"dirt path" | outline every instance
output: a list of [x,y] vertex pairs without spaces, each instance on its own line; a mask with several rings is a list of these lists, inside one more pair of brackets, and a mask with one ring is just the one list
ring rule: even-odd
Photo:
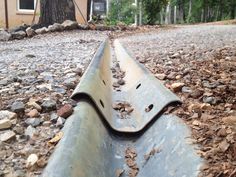
[[122,38],[122,41],[125,45],[139,61],[145,65],[158,79],[162,80],[164,84],[175,92],[183,100],[183,104],[176,109],[169,108],[167,111],[177,115],[186,121],[186,122],[192,129],[194,141],[199,145],[198,153],[205,159],[206,164],[202,169],[202,176],[206,177],[224,176],[231,177],[236,176],[236,88],[236,25],[222,26],[216,25],[212,26],[208,25],[200,25],[198,26],[183,26],[179,28],[156,32],[145,33]]

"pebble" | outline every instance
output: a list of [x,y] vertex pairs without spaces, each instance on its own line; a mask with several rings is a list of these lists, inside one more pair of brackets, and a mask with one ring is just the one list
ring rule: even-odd
[[59,117],[57,121],[56,126],[60,128],[63,127],[64,124],[66,120],[64,118],[60,117]]
[[37,131],[35,128],[30,125],[26,128],[25,133],[25,135],[29,136],[31,139]]
[[185,86],[183,87],[182,88],[182,92],[185,93],[192,93],[192,92],[191,88]]
[[186,84],[182,83],[174,83],[171,85],[171,89],[175,92],[177,92],[181,91],[182,87]]
[[52,113],[50,116],[50,120],[52,123],[56,123],[58,118],[58,115],[56,113]]
[[25,108],[25,104],[24,103],[20,101],[18,101],[14,102],[11,106],[11,110],[16,113],[19,113],[24,112]]
[[41,111],[42,109],[42,107],[34,101],[29,101],[27,104],[28,106],[34,108],[38,110],[36,111]]
[[155,75],[158,79],[163,80],[167,77],[165,74],[155,74]]
[[28,168],[33,166],[37,163],[38,159],[38,156],[35,154],[30,154],[28,158],[27,157],[26,167]]
[[16,134],[12,131],[9,130],[9,131],[4,132],[6,133],[0,134],[0,141],[5,142],[6,142],[14,138],[15,138],[15,136]]
[[37,109],[34,109],[32,110],[26,115],[32,118],[40,116],[39,115],[39,113]]
[[64,106],[60,108],[57,112],[58,116],[64,118],[68,118],[71,114],[72,116],[73,111],[73,107],[69,104],[65,104]]
[[1,111],[0,112],[0,120],[3,119],[11,119],[9,120],[16,119],[17,118],[17,114],[16,113],[5,110]]
[[41,120],[38,118],[29,118],[25,120],[25,122],[27,125],[31,125],[31,126],[35,127],[41,124]]
[[2,130],[10,128],[12,125],[11,121],[8,119],[2,119],[4,120],[0,120],[0,130]]
[[46,100],[42,103],[41,107],[42,105],[43,110],[47,112],[50,111],[56,110],[56,101],[55,101],[51,99],[47,100]]
[[67,87],[69,89],[74,89],[76,86],[77,79],[75,78],[70,78],[66,79],[63,83],[63,85]]

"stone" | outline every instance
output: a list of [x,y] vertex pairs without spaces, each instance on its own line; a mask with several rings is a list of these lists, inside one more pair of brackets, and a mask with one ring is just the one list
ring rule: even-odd
[[0,141],[5,142],[6,142],[14,138],[15,138],[15,136],[16,134],[12,131],[9,130],[9,131],[4,132],[6,133],[0,134]]
[[63,127],[64,124],[66,120],[64,118],[60,117],[59,117],[57,121],[56,126],[60,128]]
[[49,25],[48,28],[49,33],[50,32],[63,31],[64,29],[64,28],[61,24],[57,23],[52,24],[54,25]]
[[227,125],[232,126],[236,126],[236,116],[227,116],[229,117],[225,117],[221,120]]
[[27,104],[27,106],[34,108],[38,111],[41,111],[42,109],[42,107],[33,100],[30,100]]
[[24,134],[25,129],[24,131],[24,129],[25,128],[19,125],[17,125],[13,128],[14,132],[15,132],[20,135]]
[[45,27],[37,29],[34,31],[38,34],[44,34],[48,32],[48,29]]
[[14,102],[11,106],[11,110],[16,113],[24,112],[25,108],[25,104],[24,103],[20,101],[18,101]]
[[62,27],[63,26],[65,30],[73,30],[78,28],[78,23],[76,21],[66,20],[62,23]]
[[87,24],[78,24],[78,29],[85,30],[89,30],[90,28],[91,27]]
[[68,118],[73,112],[73,107],[69,104],[65,104],[64,106],[60,108],[57,112],[58,116],[65,118]]
[[163,80],[167,77],[166,76],[165,74],[155,74],[155,78],[156,77],[161,80]]
[[37,161],[37,163],[38,167],[42,168],[46,166],[47,162],[46,158],[42,157]]
[[214,97],[203,97],[203,101],[204,103],[208,103],[214,105],[217,103],[217,99]]
[[13,39],[17,39],[20,40],[26,37],[26,33],[23,31],[16,31],[18,32],[14,32],[11,34]]
[[0,41],[7,41],[11,39],[11,34],[6,31],[1,29],[0,32]]
[[50,120],[52,123],[56,123],[58,118],[58,115],[56,113],[52,113],[50,116]]
[[25,131],[25,135],[29,136],[31,139],[34,135],[35,133],[36,135],[37,130],[33,127],[31,125],[27,127]]
[[74,72],[79,76],[82,76],[83,74],[83,70],[79,67],[77,67]]
[[4,111],[0,111],[0,120],[3,119],[11,119],[9,120],[16,119],[17,118],[17,114],[13,112],[11,112],[7,110],[2,110]]
[[0,86],[6,86],[8,83],[8,79],[4,79],[0,80]]
[[192,93],[192,92],[191,88],[185,86],[181,88],[183,89],[181,91],[184,93]]
[[30,154],[27,159],[26,163],[26,167],[28,168],[34,166],[37,162],[39,158],[38,157],[36,154]]
[[31,125],[31,126],[35,127],[41,124],[41,120],[38,118],[29,118],[25,120],[25,122],[27,125]]
[[74,89],[76,86],[77,79],[75,78],[70,78],[66,79],[63,83],[63,85],[64,85],[69,89]]
[[171,85],[171,89],[175,92],[177,92],[181,91],[182,87],[186,84],[182,83],[174,83]]
[[34,28],[33,30],[31,27],[29,27],[26,29],[26,33],[28,37],[33,37],[35,34]]
[[125,85],[125,81],[123,79],[119,79],[117,83],[120,85]]
[[11,128],[12,124],[10,120],[8,119],[2,119],[4,120],[0,120],[0,130],[2,130],[6,129]]
[[39,113],[37,109],[34,109],[32,110],[26,115],[32,118],[40,116],[39,115]]
[[56,101],[55,101],[51,99],[47,99],[49,100],[45,100],[42,104],[43,105],[41,105],[44,111],[51,111],[56,110]]

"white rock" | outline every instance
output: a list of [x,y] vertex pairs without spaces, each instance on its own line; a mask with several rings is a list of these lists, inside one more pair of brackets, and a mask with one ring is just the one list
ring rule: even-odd
[[3,119],[11,119],[9,120],[16,119],[17,118],[17,114],[16,113],[5,110],[1,111],[0,112],[0,120]]
[[6,41],[10,40],[11,36],[12,35],[4,30],[0,30],[0,41]]
[[12,125],[11,121],[8,119],[2,119],[4,120],[0,120],[0,130],[6,129],[11,127]]
[[45,27],[41,28],[40,28],[34,31],[38,34],[44,34],[48,32],[48,29]]
[[62,25],[63,26],[65,30],[71,30],[79,28],[78,27],[78,23],[75,21],[67,20],[63,22]]
[[33,166],[37,163],[38,159],[38,156],[35,154],[30,154],[28,158],[27,157],[26,167],[28,168]]
[[12,131],[8,131],[0,135],[0,141],[5,142],[15,137],[16,134]]
[[61,24],[57,23],[52,24],[54,25],[49,25],[48,28],[49,33],[50,32],[63,31],[64,28]]
[[35,31],[30,27],[29,26],[26,30],[26,32],[27,36],[31,37],[35,35]]

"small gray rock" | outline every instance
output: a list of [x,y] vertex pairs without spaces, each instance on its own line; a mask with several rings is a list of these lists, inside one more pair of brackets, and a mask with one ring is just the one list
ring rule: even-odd
[[44,34],[48,32],[48,29],[45,27],[41,28],[40,28],[34,31],[38,34]]
[[33,137],[33,136],[37,131],[35,128],[30,125],[30,126],[27,127],[25,131],[25,135],[30,136],[28,137]]
[[25,104],[24,103],[20,101],[18,101],[14,102],[11,106],[11,110],[16,113],[24,112],[25,108]]
[[11,36],[11,34],[4,30],[0,29],[0,41],[6,41],[10,40]]
[[67,20],[63,22],[62,25],[63,26],[65,30],[73,30],[78,28],[78,23],[75,21]]
[[31,126],[35,127],[41,124],[41,119],[37,118],[29,118],[25,120],[25,122],[27,125],[31,125]]
[[55,101],[51,99],[44,101],[41,106],[42,106],[43,110],[46,111],[51,111],[56,110],[56,101]]
[[182,88],[182,92],[185,93],[192,93],[192,92],[191,88],[185,86],[183,87]]
[[48,28],[49,33],[50,32],[63,31],[64,29],[64,28],[61,24],[57,23],[52,24],[54,25],[49,25]]
[[20,40],[26,37],[26,33],[23,31],[17,31],[19,32],[14,32],[11,34],[13,39],[17,39]]
[[60,117],[59,117],[57,121],[56,126],[62,128],[66,120],[64,118]]
[[203,101],[204,103],[208,103],[214,105],[217,103],[217,99],[214,97],[203,97]]
[[52,123],[56,123],[58,118],[58,115],[56,113],[52,113],[50,116],[50,120]]
[[26,30],[26,33],[28,37],[31,37],[35,35],[35,33],[34,29],[33,29],[30,27],[29,26]]
[[65,86],[69,89],[74,89],[76,87],[76,83],[77,79],[75,78],[69,78],[65,80],[63,84],[65,85],[63,86]]

